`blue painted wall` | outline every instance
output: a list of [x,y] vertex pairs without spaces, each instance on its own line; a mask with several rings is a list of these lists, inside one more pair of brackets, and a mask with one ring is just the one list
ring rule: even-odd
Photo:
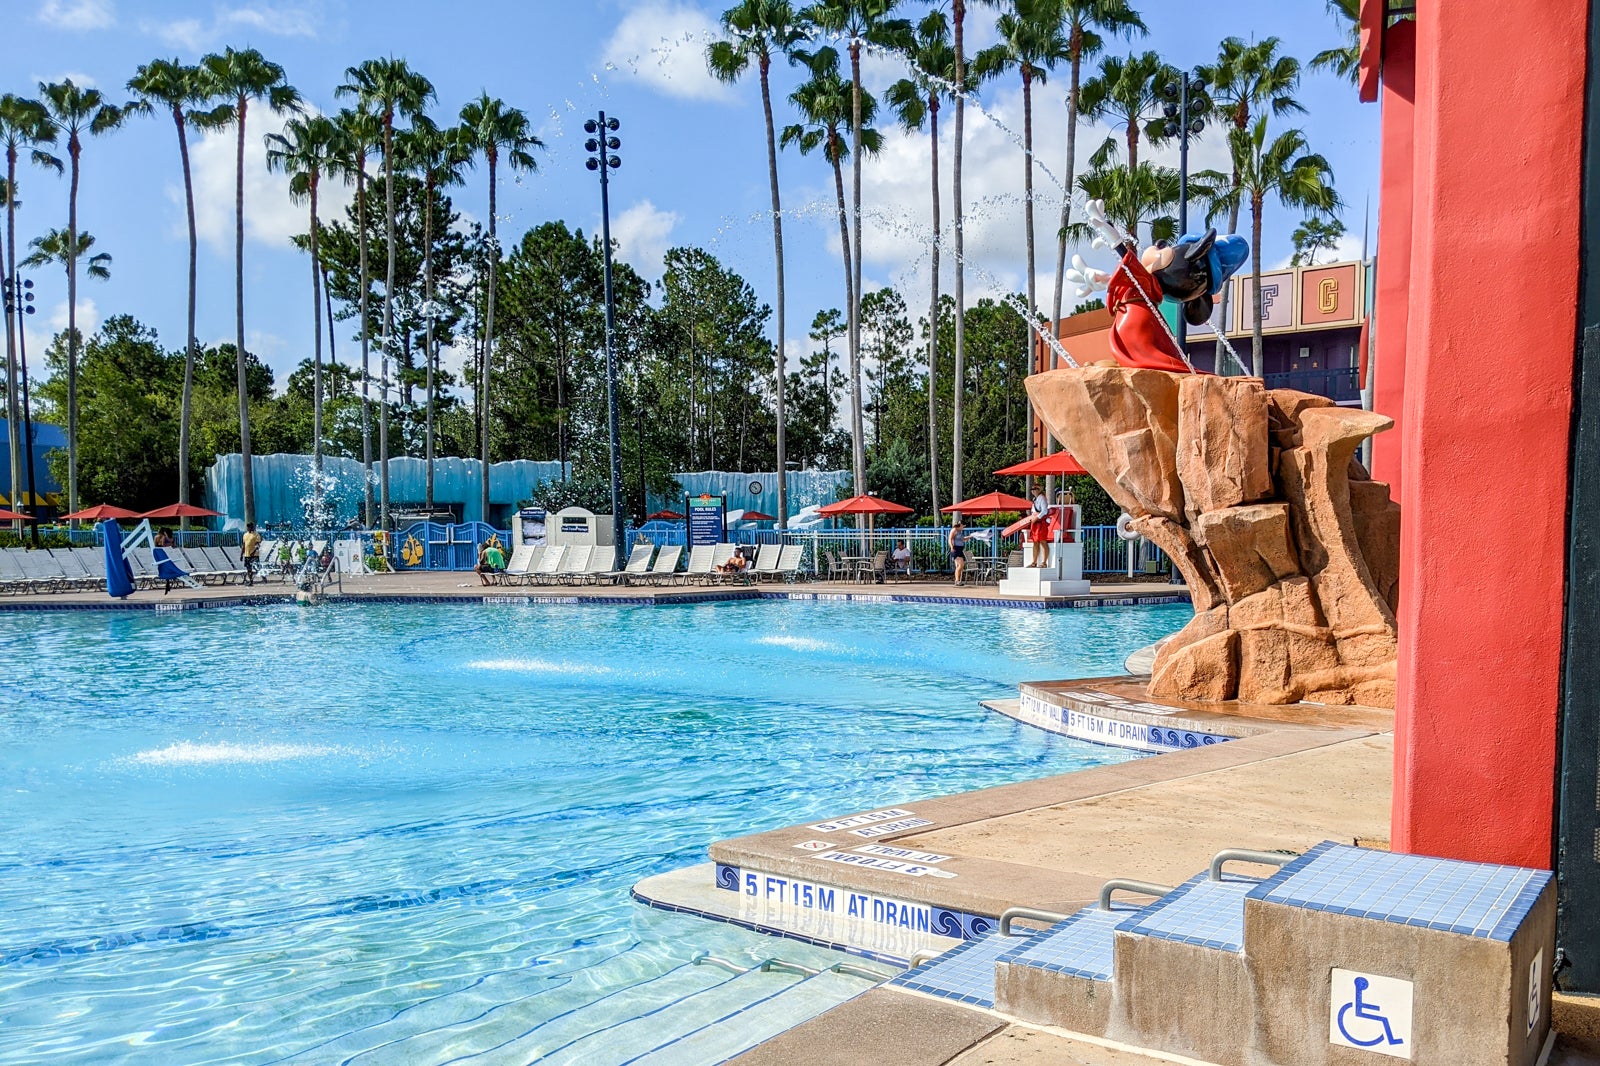
[[[50,451],[67,447],[66,435],[62,428],[53,424],[36,421],[33,423],[34,439],[33,452],[36,490],[39,494],[58,493],[64,491],[50,473],[46,457]],[[10,455],[8,423],[6,419],[0,418],[0,496],[4,496],[9,488]],[[24,469],[24,481],[16,488],[19,493],[26,492],[26,473]]]

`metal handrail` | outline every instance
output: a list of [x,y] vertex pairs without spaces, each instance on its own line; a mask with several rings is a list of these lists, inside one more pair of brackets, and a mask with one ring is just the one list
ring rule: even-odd
[[821,970],[775,958],[763,961],[757,968],[763,972],[788,973],[807,977],[819,975]]
[[1209,874],[1209,880],[1220,881],[1223,865],[1228,862],[1245,862],[1282,867],[1299,856],[1244,849],[1227,849],[1217,853],[1211,862]]
[[739,976],[749,972],[754,968],[748,967],[742,967],[730,961],[707,953],[703,953],[692,958],[691,965],[706,965],[718,967]]
[[839,963],[828,968],[830,972],[848,976],[852,976],[875,981],[882,981],[887,979],[886,975],[867,968],[849,963]]
[[945,954],[947,949],[921,949],[913,954],[908,961],[908,969],[914,969],[938,958]]
[[1026,907],[1010,908],[1003,912],[999,919],[999,936],[1011,936],[1010,928],[1013,921],[1019,919],[1024,919],[1049,923],[1053,925],[1066,920],[1070,915]]
[[1111,896],[1116,891],[1124,891],[1156,897],[1162,897],[1174,891],[1174,887],[1127,879],[1112,879],[1103,885],[1099,896],[1098,909],[1107,911],[1111,910]]

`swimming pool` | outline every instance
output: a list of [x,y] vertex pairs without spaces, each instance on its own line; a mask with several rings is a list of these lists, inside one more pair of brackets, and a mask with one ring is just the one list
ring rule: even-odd
[[[817,958],[825,952],[631,904],[627,889],[642,877],[702,861],[712,839],[933,795],[1050,774],[1130,756],[1034,731],[978,707],[1025,679],[1117,672],[1126,653],[1178,628],[1191,614],[1186,606],[1043,612],[926,605],[766,601],[667,607],[280,606],[179,614],[0,614],[0,651],[13,679],[0,701],[0,1062],[201,1063],[526,1061],[566,1045],[551,1061],[623,1061],[667,1015],[637,1018],[687,987],[735,1001],[716,981],[761,982],[686,965],[701,950],[740,960]],[[847,988],[791,1010],[814,1012],[857,990]]]

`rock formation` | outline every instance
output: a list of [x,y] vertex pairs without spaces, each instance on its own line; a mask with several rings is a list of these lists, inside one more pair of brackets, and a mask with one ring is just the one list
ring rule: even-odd
[[1362,440],[1393,425],[1389,418],[1293,390],[1267,390],[1259,379],[1180,374],[1111,365],[1053,371],[1027,379],[1028,391],[1043,422],[1132,518],[1134,527],[1168,554],[1189,584],[1196,615],[1156,656],[1150,694],[1201,701],[1311,702],[1393,707],[1395,692],[1399,511],[1384,483],[1372,481],[1354,456]]

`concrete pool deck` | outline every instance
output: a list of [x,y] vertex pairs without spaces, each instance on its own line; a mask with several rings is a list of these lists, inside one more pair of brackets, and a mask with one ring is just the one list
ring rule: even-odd
[[[1118,606],[1189,601],[1186,587],[1162,582],[1110,582],[1093,584],[1089,595],[1046,598],[1003,597],[993,585],[954,586],[948,581],[897,581],[879,585],[843,582],[805,581],[789,584],[768,582],[757,585],[559,585],[553,586],[481,585],[472,572],[410,571],[345,578],[342,588],[330,588],[327,599],[348,602],[383,600],[428,602],[555,603],[619,602],[662,605],[720,599],[734,600],[794,595],[879,601],[885,596],[914,601],[1045,607]],[[276,579],[249,586],[240,583],[191,589],[180,586],[165,594],[159,589],[137,591],[123,601],[113,601],[101,590],[0,595],[0,611],[102,608],[122,610],[191,609],[240,605],[242,601],[267,603],[294,600],[294,587]]]

